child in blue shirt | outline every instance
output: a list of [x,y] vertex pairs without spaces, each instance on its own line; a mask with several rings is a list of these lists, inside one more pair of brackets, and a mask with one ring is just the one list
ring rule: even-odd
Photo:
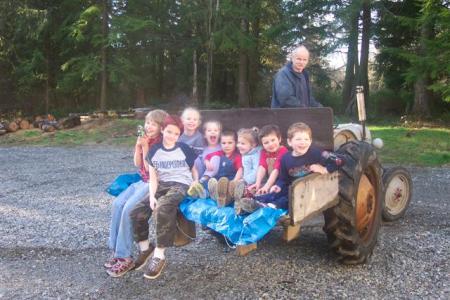
[[181,115],[181,119],[183,123],[184,130],[178,141],[185,143],[193,148],[197,155],[201,154],[206,146],[205,139],[199,130],[201,122],[201,117],[200,113],[197,109],[190,107],[186,107],[183,111]]
[[288,139],[288,145],[293,149],[282,156],[281,161],[280,174],[275,184],[270,189],[269,194],[262,195],[251,198],[243,198],[235,203],[235,208],[237,215],[246,212],[251,212],[260,207],[267,207],[288,209],[289,200],[288,197],[289,185],[296,179],[307,175],[314,172],[324,174],[336,171],[342,162],[341,160],[327,160],[322,150],[311,145],[312,141],[312,133],[310,127],[303,123],[299,122],[290,126],[287,133]]

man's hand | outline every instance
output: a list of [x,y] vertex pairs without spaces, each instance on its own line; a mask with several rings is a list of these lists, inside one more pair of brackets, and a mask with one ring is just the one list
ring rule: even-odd
[[323,174],[327,174],[328,173],[327,169],[323,166],[318,164],[314,164],[310,166],[309,169],[312,172]]
[[149,198],[150,204],[150,208],[154,211],[156,208],[157,201],[155,197],[154,196],[150,196],[150,200]]
[[278,193],[282,190],[281,189],[278,185],[274,185],[270,188],[269,192],[272,193]]

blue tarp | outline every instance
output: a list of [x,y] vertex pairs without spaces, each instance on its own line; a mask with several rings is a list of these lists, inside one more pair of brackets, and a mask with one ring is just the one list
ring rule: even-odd
[[276,225],[279,218],[287,213],[287,210],[268,208],[261,208],[249,215],[239,216],[235,215],[234,207],[230,206],[219,208],[214,200],[210,199],[197,199],[186,197],[180,204],[180,210],[188,220],[204,225],[222,234],[235,245],[245,245],[255,243],[261,239]]
[[125,190],[132,184],[141,180],[141,176],[137,173],[132,173],[134,174],[123,174],[118,176],[110,185],[106,190],[106,192],[107,192],[113,196],[118,196],[121,192]]

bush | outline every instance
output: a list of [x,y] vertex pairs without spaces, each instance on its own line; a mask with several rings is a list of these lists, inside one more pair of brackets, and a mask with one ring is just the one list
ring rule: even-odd
[[406,113],[410,109],[413,100],[413,96],[411,92],[400,89],[399,91],[395,91],[390,89],[380,89],[371,93],[368,106],[373,113],[384,116],[387,115],[401,115]]

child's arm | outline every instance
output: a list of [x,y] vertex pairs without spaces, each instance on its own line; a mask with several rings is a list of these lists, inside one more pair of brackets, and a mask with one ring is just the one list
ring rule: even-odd
[[197,182],[199,180],[199,176],[197,168],[196,169],[195,164],[191,169],[191,171],[194,182]]
[[144,162],[144,158],[147,154],[149,149],[148,143],[145,137],[138,137],[136,142],[134,154],[134,162],[135,166],[140,168],[141,167],[143,163],[146,168],[146,170],[148,169],[148,165]]
[[263,180],[266,174],[266,169],[263,167],[258,165],[256,177],[256,182],[248,187],[249,190],[255,192],[259,190],[261,186]]
[[155,199],[155,194],[158,187],[158,184],[156,171],[153,167],[149,165],[149,194],[150,208],[153,210],[155,210],[157,202],[156,197]]
[[328,172],[327,168],[319,164],[314,164],[309,166],[309,170],[312,172],[323,174],[327,174]]
[[243,172],[243,168],[241,166],[236,173],[236,174],[233,180],[235,181],[239,181],[242,177]]
[[[207,169],[204,173],[202,177],[206,177],[204,176],[211,178],[215,176],[218,173],[220,165],[220,156],[213,156],[210,161],[212,168],[211,170]],[[205,162],[207,161],[206,159]]]
[[257,191],[257,194],[267,194],[272,186],[275,182],[278,176],[279,172],[279,170],[278,169],[274,169],[270,174],[268,179],[264,186]]

